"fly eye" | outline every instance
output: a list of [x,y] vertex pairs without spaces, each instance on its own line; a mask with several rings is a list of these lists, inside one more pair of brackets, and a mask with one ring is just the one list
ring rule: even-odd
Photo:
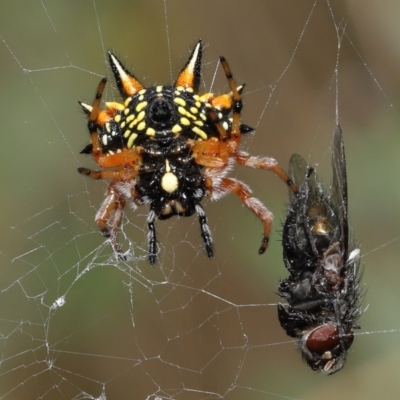
[[309,351],[322,355],[333,350],[340,342],[339,332],[338,328],[334,325],[330,324],[326,324],[318,327],[311,332],[308,336],[305,343]]

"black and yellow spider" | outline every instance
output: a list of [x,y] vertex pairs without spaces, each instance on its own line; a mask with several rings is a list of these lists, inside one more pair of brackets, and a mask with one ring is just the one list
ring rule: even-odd
[[261,219],[264,228],[260,254],[264,252],[268,246],[272,217],[271,212],[258,200],[252,196],[250,188],[242,182],[227,176],[235,162],[241,165],[273,171],[291,187],[295,189],[289,177],[280,167],[275,159],[267,157],[253,157],[239,150],[241,135],[253,130],[240,122],[242,103],[240,94],[244,86],[236,87],[226,59],[219,57],[230,87],[230,93],[218,95],[212,93],[198,94],[201,72],[202,43],[198,41],[186,64],[173,85],[155,86],[146,89],[121,63],[112,52],[108,52],[109,60],[123,103],[108,102],[105,109],[100,109],[100,101],[106,82],[105,78],[100,82],[92,105],[80,103],[89,120],[88,125],[91,141],[81,153],[92,154],[96,162],[104,170],[96,171],[78,167],[78,172],[96,179],[111,179],[106,197],[95,217],[97,223],[104,236],[108,237],[115,252],[123,259],[117,239],[125,205],[129,205],[134,209],[143,204],[149,205],[148,221],[149,261],[154,266],[157,255],[157,243],[155,225],[156,218],[163,220],[175,215],[190,216],[196,212],[199,218],[201,234],[208,257],[213,257],[213,242],[201,202],[204,197],[216,200],[229,193],[235,193],[247,207]]

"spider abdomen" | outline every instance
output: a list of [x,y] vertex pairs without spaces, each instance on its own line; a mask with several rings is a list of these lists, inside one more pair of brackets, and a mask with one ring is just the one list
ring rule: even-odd
[[147,166],[139,173],[137,183],[135,189],[139,195],[139,199],[146,199],[145,203],[149,203],[151,208],[159,219],[166,219],[174,215],[189,216],[195,212],[195,206],[200,203],[206,192],[205,181],[201,171],[202,167],[195,163],[190,150],[182,139],[175,139],[170,142],[168,146],[164,146],[153,142],[143,146],[143,166]]

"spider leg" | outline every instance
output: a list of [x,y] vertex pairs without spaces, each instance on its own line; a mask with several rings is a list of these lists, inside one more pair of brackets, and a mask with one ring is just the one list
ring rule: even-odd
[[274,172],[279,178],[285,182],[292,192],[296,194],[298,190],[297,186],[293,182],[287,173],[283,170],[275,159],[270,157],[258,157],[250,156],[244,152],[238,152],[234,156],[238,164],[258,169],[262,169]]
[[240,92],[238,91],[242,92],[239,86],[239,91],[233,78],[229,65],[225,58],[221,56],[220,59],[221,65],[224,71],[230,87],[232,93],[233,103],[232,109],[233,117],[232,121],[231,134],[232,138],[240,138],[241,134],[240,125],[240,118],[241,112],[243,105],[241,98]]
[[119,244],[117,241],[117,235],[119,231],[122,220],[124,207],[126,203],[124,199],[119,195],[114,187],[116,183],[112,182],[108,189],[108,194],[97,213],[96,212],[95,220],[102,234],[108,238],[114,251],[120,259],[125,260],[125,257],[121,253]]
[[[280,179],[282,179],[293,192],[297,193],[298,190],[288,175],[279,165],[275,159],[268,157],[261,158],[250,156],[243,152],[237,152],[234,156],[238,164],[249,166],[254,168],[263,169],[274,172]],[[242,102],[240,93],[233,78],[229,65],[224,57],[220,57],[221,64],[223,68],[230,86],[233,102],[232,110],[233,116],[231,131],[231,135],[232,139],[238,139],[241,134],[240,115],[242,107]]]
[[148,213],[147,221],[149,232],[148,236],[149,250],[149,262],[153,267],[155,263],[157,258],[157,242],[156,235],[155,222],[156,216],[155,212],[152,210]]
[[203,208],[199,203],[195,207],[197,213],[199,217],[200,228],[201,230],[201,235],[203,239],[205,247],[206,252],[208,257],[211,258],[214,256],[213,245],[213,241],[212,239],[210,230],[207,224],[207,220],[205,212]]
[[97,131],[97,122],[98,116],[100,112],[100,103],[101,99],[107,80],[108,79],[104,78],[99,83],[95,98],[93,102],[91,111],[89,115],[88,130],[89,130],[92,146],[92,153],[95,160],[102,156],[102,149],[100,144],[99,137]]
[[78,167],[78,172],[82,174],[90,177],[97,180],[102,179],[120,179],[123,171],[119,170],[108,170],[96,171],[81,167],[79,169]]
[[115,180],[128,181],[136,178],[139,168],[138,166],[131,166],[129,169],[120,167],[116,169],[103,170],[99,171],[93,170],[86,168],[80,167],[77,169],[79,173],[90,177],[97,180],[104,179],[111,179]]
[[263,254],[266,250],[268,246],[271,227],[273,216],[271,212],[257,199],[251,195],[251,191],[248,186],[241,182],[231,178],[223,178],[219,180],[211,183],[206,183],[211,194],[211,199],[216,200],[222,196],[229,193],[235,193],[244,204],[262,221],[264,229],[262,242],[259,250],[259,254]]
[[[109,227],[109,235],[110,239],[115,240],[120,229],[121,224],[123,216],[123,212],[126,202],[126,201],[119,196],[115,203],[114,209],[113,209],[108,221],[107,224]],[[113,244],[113,248],[115,247]]]
[[118,196],[114,191],[109,189],[109,193],[101,205],[95,216],[95,220],[98,225],[101,232],[105,237],[109,238],[112,235],[107,225],[111,217],[111,215],[114,211],[117,206],[118,208],[117,202],[118,204]]

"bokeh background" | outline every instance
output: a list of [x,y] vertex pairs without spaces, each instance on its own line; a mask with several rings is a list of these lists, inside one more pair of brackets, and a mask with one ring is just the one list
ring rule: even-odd
[[[396,399],[399,393],[398,362],[400,353],[399,282],[399,218],[400,186],[398,182],[400,111],[400,5],[397,1],[220,0],[42,1],[2,0],[0,7],[1,234],[0,249],[0,399],[69,399],[78,398],[137,399],[321,399]],[[330,185],[330,145],[337,117],[342,127],[347,151],[350,221],[362,250],[363,279],[366,293],[360,331],[350,349],[346,368],[330,378],[309,370],[280,326],[276,316],[277,282],[286,275],[281,256],[280,231],[288,196],[286,187],[272,174],[236,167],[232,175],[246,182],[276,216],[270,248],[262,257],[257,254],[261,232],[260,222],[233,196],[205,205],[216,247],[216,257],[210,262],[203,253],[197,218],[181,218],[157,223],[161,248],[159,264],[152,269],[146,261],[146,210],[128,211],[120,241],[137,257],[127,264],[114,262],[93,221],[107,184],[90,180],[76,174],[77,166],[95,167],[91,158],[78,153],[88,142],[86,120],[76,100],[91,102],[100,77],[111,75],[105,59],[105,51],[111,48],[145,85],[172,83],[199,37],[205,45],[202,91],[226,92],[227,84],[216,63],[220,54],[228,59],[237,83],[247,82],[243,120],[258,129],[244,139],[243,148],[253,154],[274,156],[286,168],[291,154],[297,152],[317,166],[319,175]],[[119,99],[112,79],[108,85],[106,99]]]

